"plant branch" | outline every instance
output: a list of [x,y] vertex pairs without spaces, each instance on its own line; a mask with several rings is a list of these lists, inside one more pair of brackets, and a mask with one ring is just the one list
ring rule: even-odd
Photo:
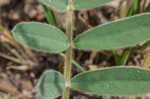
[[[87,71],[79,64],[74,60],[72,58],[72,63],[76,68],[82,72],[83,72]],[[66,58],[65,54],[61,53],[58,54],[63,57],[65,59]]]

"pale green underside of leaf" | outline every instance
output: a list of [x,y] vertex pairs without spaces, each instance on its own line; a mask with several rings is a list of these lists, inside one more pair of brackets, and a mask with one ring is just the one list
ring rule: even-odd
[[44,51],[59,52],[63,51],[68,47],[68,43],[67,39],[65,35],[62,31],[55,27],[51,25],[39,23],[37,22],[25,22],[17,24],[15,28],[14,28],[12,32],[13,32],[13,35],[16,40],[17,41],[24,45],[25,45],[37,50]]
[[75,9],[80,10],[87,10],[88,9],[97,7],[109,2],[113,0],[75,0],[73,4],[74,4]]
[[65,89],[65,80],[63,76],[63,75],[56,71],[51,70],[44,72],[44,73],[41,77],[37,85],[38,91],[42,97],[42,99],[53,99],[61,95]]
[[120,20],[112,22],[108,24],[101,25],[92,29],[91,29],[80,35],[75,39],[75,43],[74,43],[76,48],[79,48],[85,50],[106,50],[120,48],[125,47],[134,46],[139,43],[140,43],[145,40],[148,40],[150,37],[150,13],[145,13],[147,14],[138,15],[133,17],[127,18]]
[[59,11],[66,11],[66,9],[68,4],[68,0],[38,0],[39,2],[45,5],[46,5],[46,6]]
[[138,95],[148,93],[150,92],[150,71],[148,70],[143,69],[131,66],[132,67],[115,67],[109,68],[93,71],[83,73],[76,76],[71,80],[71,84],[72,88],[78,90],[78,91],[82,91],[88,93],[102,95],[112,95],[123,96]]

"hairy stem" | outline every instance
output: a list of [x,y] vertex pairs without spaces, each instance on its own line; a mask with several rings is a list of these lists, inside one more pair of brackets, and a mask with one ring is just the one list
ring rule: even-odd
[[[85,68],[84,68],[74,60],[72,58],[72,62],[73,66],[74,66],[81,72],[85,72],[86,71]],[[66,55],[62,53],[59,53],[59,55],[63,57],[65,60],[66,56]]]
[[66,52],[65,65],[64,70],[64,74],[66,82],[66,88],[64,93],[63,94],[62,99],[69,99],[70,91],[70,84],[71,76],[72,62],[72,45],[73,45],[72,43],[73,29],[72,30],[73,26],[72,18],[73,20],[72,16],[73,18],[73,13],[72,0],[69,0],[69,4],[67,9],[66,18],[66,34],[68,38],[69,43],[69,47]]
[[[46,18],[49,24],[53,25],[57,27],[58,26],[56,20],[53,10],[52,10],[44,5],[42,5],[45,15]],[[72,60],[73,67],[74,65],[78,70],[82,72],[86,71],[81,65],[80,67],[80,63],[79,65],[75,60]],[[65,60],[66,55],[61,52],[61,53],[58,54],[63,57]]]

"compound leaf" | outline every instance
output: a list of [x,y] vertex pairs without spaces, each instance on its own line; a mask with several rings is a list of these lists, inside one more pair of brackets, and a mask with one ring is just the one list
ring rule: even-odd
[[44,99],[53,99],[59,96],[64,92],[65,88],[65,80],[63,75],[56,71],[50,70],[45,72],[44,73],[39,80],[38,84],[37,85],[38,91],[42,97]]
[[125,47],[134,46],[137,44],[142,42],[142,41],[150,39],[150,13],[146,13],[146,14],[137,15],[132,17],[126,18],[116,21],[93,28],[87,31],[76,38],[74,43],[76,48],[79,48],[85,50],[107,50],[119,48]]
[[74,77],[73,78],[71,81],[71,87],[74,89],[88,93],[102,95],[108,95],[115,96],[113,95],[120,96],[126,96],[143,94],[148,93],[150,92],[150,85],[149,87],[150,81],[150,71],[145,69],[138,68],[134,66],[129,67],[125,67],[121,66],[123,67],[118,67],[106,68],[99,70],[91,71],[83,73],[80,74]]
[[63,51],[67,48],[68,44],[68,43],[67,39],[65,35],[62,31],[55,27],[51,25],[39,23],[37,22],[25,22],[17,24],[15,28],[12,30],[14,38],[16,39],[16,41],[20,42],[20,43],[28,46],[34,49],[40,50],[42,51],[46,51],[59,52]]

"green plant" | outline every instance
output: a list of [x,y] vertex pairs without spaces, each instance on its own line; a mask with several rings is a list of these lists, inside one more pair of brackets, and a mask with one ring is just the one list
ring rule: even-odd
[[125,66],[106,68],[98,70],[85,72],[77,75],[71,79],[71,71],[73,58],[72,51],[73,48],[77,48],[83,50],[93,50],[91,51],[100,50],[110,50],[119,48],[128,47],[134,46],[141,42],[150,38],[150,27],[149,29],[150,21],[150,13],[146,13],[130,17],[124,18],[123,19],[106,24],[92,28],[85,32],[80,35],[73,40],[73,33],[72,29],[73,25],[72,18],[74,10],[83,10],[93,8],[108,2],[112,0],[92,0],[88,2],[85,0],[74,0],[76,1],[68,0],[38,0],[43,4],[51,8],[59,11],[66,12],[66,33],[67,37],[64,35],[66,34],[56,27],[51,25],[35,22],[25,22],[17,24],[13,30],[12,30],[14,38],[19,42],[34,49],[42,51],[48,51],[60,54],[61,52],[66,50],[65,63],[64,71],[64,75],[56,71],[52,70],[46,71],[41,77],[38,83],[37,87],[40,94],[44,99],[53,99],[62,94],[62,99],[69,99],[70,90],[71,88],[80,91],[87,93],[101,95],[114,95],[129,96],[143,94],[150,92],[150,86],[149,88],[150,80],[150,71],[148,70],[131,66]]

